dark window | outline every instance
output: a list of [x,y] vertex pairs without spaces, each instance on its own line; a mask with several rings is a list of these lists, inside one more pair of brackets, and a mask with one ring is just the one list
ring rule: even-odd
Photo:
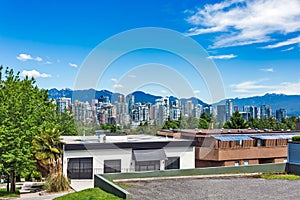
[[121,160],[104,160],[104,173],[120,173],[121,171]]
[[168,160],[166,160],[165,165],[165,169],[180,169],[180,157],[168,157]]
[[160,161],[139,161],[141,162],[136,162],[135,169],[135,171],[149,171],[160,170]]
[[93,158],[70,158],[68,161],[67,174],[69,178],[74,179],[92,179],[93,173],[92,174],[93,164]]

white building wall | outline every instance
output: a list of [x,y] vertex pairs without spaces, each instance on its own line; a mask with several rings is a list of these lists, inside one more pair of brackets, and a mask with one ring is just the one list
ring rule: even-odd
[[[87,150],[64,151],[63,160],[63,172],[67,177],[67,168],[68,162],[67,164],[69,158],[76,158],[93,157],[93,174],[104,174],[104,160],[116,160],[121,159],[121,172],[131,172],[135,171],[135,162],[132,158],[132,148],[127,149],[109,149]],[[163,147],[167,157],[180,157],[180,169],[188,169],[195,168],[195,147]],[[160,170],[165,170],[165,162],[163,159],[160,163]]]
[[99,174],[103,174],[104,172],[104,160],[121,160],[121,172],[129,172],[132,168],[131,164],[132,154],[132,149],[102,149],[100,150],[85,150],[67,151],[64,153],[63,166],[63,172],[67,177],[67,167],[68,163],[67,162],[69,158],[76,158],[93,157],[93,175],[94,177],[94,173]]
[[180,157],[180,169],[188,169],[195,168],[195,148],[193,147],[165,147],[164,149],[167,157]]

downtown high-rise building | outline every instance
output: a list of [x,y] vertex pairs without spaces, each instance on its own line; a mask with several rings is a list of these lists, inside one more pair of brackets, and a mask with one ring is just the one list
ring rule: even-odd
[[184,102],[184,107],[183,112],[184,110],[184,116],[188,117],[192,116],[194,106],[192,100],[188,100]]
[[111,104],[108,96],[102,96],[98,99],[97,112],[97,118],[99,123],[102,124],[116,124],[116,113],[115,106]]
[[217,114],[216,118],[218,122],[222,122],[222,123],[226,121],[226,105],[217,105]]
[[116,112],[116,123],[122,125],[126,125],[130,123],[130,117],[128,111],[128,105],[126,101],[126,99],[124,95],[120,95],[119,97],[118,95],[118,101],[114,104]]
[[78,100],[76,100],[72,106],[72,110],[74,114],[74,117],[76,121],[80,121],[84,123],[89,123],[94,122],[95,118],[94,120],[93,112],[92,108],[88,102],[82,102]]
[[272,117],[272,110],[270,105],[262,105],[260,109],[260,118],[262,119],[266,119],[264,118],[268,119]]
[[192,116],[196,118],[200,118],[200,117],[202,113],[202,105],[198,104],[196,105],[195,105],[192,111]]
[[156,99],[156,103],[155,104],[156,108],[155,113],[156,117],[155,115],[156,124],[158,125],[162,125],[165,121],[167,121],[169,117],[169,98],[159,98],[161,99]]
[[226,101],[226,105],[225,103],[226,109],[226,121],[229,121],[231,116],[232,116],[233,112],[233,100],[229,99],[227,100]]
[[173,120],[179,120],[181,115],[180,105],[180,101],[179,100],[175,100],[171,102],[170,109],[170,119]]
[[65,111],[70,111],[72,107],[71,100],[71,98],[62,97],[58,99],[57,103],[58,109],[58,113],[67,112]]
[[287,116],[287,112],[286,109],[281,108],[277,110],[276,111],[276,119],[278,122],[282,122]]

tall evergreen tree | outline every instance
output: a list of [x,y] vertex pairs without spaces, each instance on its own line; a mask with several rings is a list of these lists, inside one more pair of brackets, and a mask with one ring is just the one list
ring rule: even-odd
[[236,129],[240,129],[247,128],[247,123],[246,121],[238,111],[237,111],[231,116],[230,121],[228,121],[224,124],[224,128]]

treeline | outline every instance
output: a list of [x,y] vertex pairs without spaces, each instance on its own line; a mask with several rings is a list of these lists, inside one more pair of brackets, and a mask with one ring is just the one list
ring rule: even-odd
[[239,112],[234,112],[230,120],[224,123],[217,122],[215,118],[211,115],[205,114],[207,113],[202,113],[200,118],[190,117],[183,117],[179,120],[172,120],[168,119],[163,125],[163,129],[192,129],[196,128],[201,129],[211,129],[215,128],[236,129],[243,129],[248,128],[257,129],[282,130],[296,130],[296,123],[300,121],[299,117],[294,116],[286,118],[279,122],[274,118],[268,118],[260,119],[250,118],[247,122]]
[[195,117],[189,117],[181,116],[179,120],[170,120],[170,118],[166,121],[165,122],[163,126],[163,129],[196,129],[194,128],[203,129],[208,129],[210,126],[211,122],[213,122],[213,118],[212,116],[207,114],[208,113],[202,113],[199,119]]
[[236,111],[232,116],[229,121],[224,124],[223,128],[230,129],[239,129],[250,128],[255,129],[255,128],[259,129],[280,130],[295,130],[296,128],[296,123],[300,121],[299,117],[292,116],[284,119],[283,118],[281,122],[278,122],[274,117],[261,119],[251,118],[247,121],[242,117],[240,113]]

